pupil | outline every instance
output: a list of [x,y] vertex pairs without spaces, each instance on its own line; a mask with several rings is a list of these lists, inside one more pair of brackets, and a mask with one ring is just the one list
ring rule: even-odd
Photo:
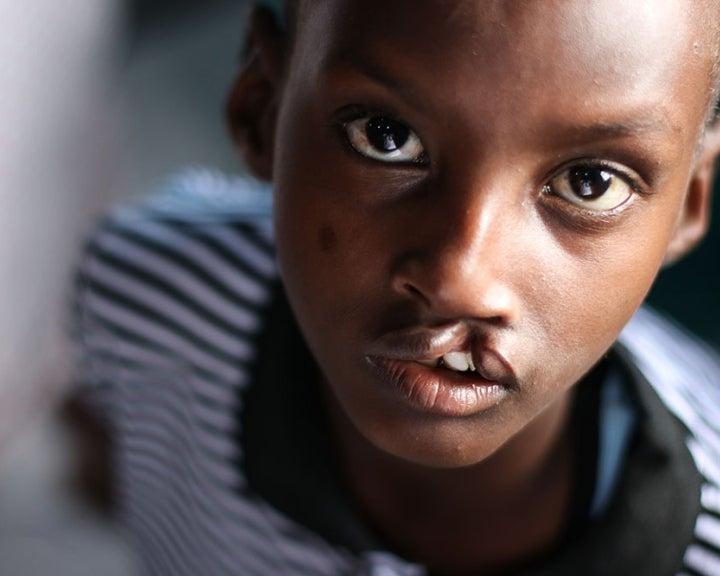
[[368,140],[373,147],[384,152],[392,152],[401,148],[408,140],[410,132],[409,128],[398,122],[382,117],[373,117],[368,120],[366,127],[366,132]]
[[575,194],[579,197],[585,199],[593,199],[598,198],[605,194],[612,184],[613,175],[609,172],[593,168],[576,168],[570,172],[569,178],[570,184]]

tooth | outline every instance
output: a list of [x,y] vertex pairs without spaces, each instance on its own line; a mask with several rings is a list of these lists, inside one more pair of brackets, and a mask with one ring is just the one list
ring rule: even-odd
[[[447,367],[456,371],[463,372],[467,371],[470,365],[468,361],[469,354],[462,352],[451,352],[443,355],[443,362]],[[471,358],[469,362],[473,362]]]

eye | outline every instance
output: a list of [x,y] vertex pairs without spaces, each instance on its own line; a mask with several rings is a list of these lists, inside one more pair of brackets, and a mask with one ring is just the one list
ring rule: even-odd
[[349,143],[356,151],[362,155],[375,160],[391,163],[414,163],[423,164],[427,162],[424,147],[419,138],[406,124],[388,117],[380,115],[368,115],[346,122],[344,126]]
[[636,193],[636,188],[628,181],[627,177],[621,176],[618,171],[608,166],[576,165],[565,170],[553,178],[545,188],[546,193],[559,197],[587,210],[601,212],[608,212],[620,207]]

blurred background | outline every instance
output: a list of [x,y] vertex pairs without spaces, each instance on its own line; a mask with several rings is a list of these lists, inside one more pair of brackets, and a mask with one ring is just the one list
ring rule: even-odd
[[0,111],[3,127],[0,143],[0,449],[0,575],[125,576],[136,573],[136,563],[118,531],[103,514],[77,495],[75,472],[82,443],[65,425],[63,402],[72,384],[72,351],[66,336],[71,272],[86,235],[107,205],[151,190],[167,175],[187,166],[202,165],[232,173],[241,170],[225,132],[222,116],[223,99],[234,73],[241,42],[245,0],[22,0],[0,0]]
[[[222,115],[225,94],[234,73],[241,42],[245,0],[22,0],[0,0],[0,112],[4,121],[0,147],[0,369],[0,575],[82,575],[127,576],[136,573],[136,564],[118,529],[74,490],[74,471],[82,441],[71,434],[59,415],[72,384],[72,357],[66,334],[71,270],[92,223],[112,203],[150,191],[167,175],[189,166],[211,167],[232,174],[241,170],[225,131]],[[663,273],[649,300],[716,345],[720,343],[720,204],[715,207],[716,226],[707,242],[692,257]]]

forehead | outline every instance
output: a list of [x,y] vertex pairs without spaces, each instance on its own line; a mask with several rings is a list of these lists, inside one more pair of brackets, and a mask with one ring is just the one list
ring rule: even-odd
[[343,38],[350,43],[358,37],[383,36],[390,31],[395,36],[423,37],[429,46],[447,32],[470,31],[480,39],[497,41],[518,34],[535,41],[541,36],[561,43],[576,42],[611,47],[610,55],[635,47],[642,49],[658,40],[678,40],[691,29],[697,35],[695,47],[698,56],[717,41],[720,2],[708,0],[645,0],[641,3],[630,0],[395,0],[391,2],[380,0],[299,0],[299,12],[304,25],[321,17],[317,40]]
[[303,5],[298,44],[315,69],[332,72],[356,68],[376,76],[390,76],[399,84],[418,86],[419,77],[444,88],[444,96],[454,105],[471,98],[475,106],[483,103],[493,111],[503,106],[562,107],[566,99],[575,107],[584,102],[589,115],[621,101],[629,107],[656,107],[659,113],[668,113],[678,98],[695,98],[704,104],[711,90],[710,71],[717,53],[715,22],[703,18],[702,3],[680,0],[535,0],[314,0]]

